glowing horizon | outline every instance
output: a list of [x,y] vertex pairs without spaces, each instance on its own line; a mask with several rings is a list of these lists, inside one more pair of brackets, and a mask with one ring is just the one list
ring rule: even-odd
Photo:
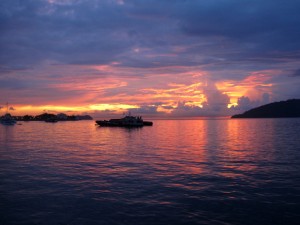
[[[172,116],[173,111],[177,110],[179,105],[188,109],[208,109],[204,116],[209,115],[209,104],[222,105],[219,116],[227,116],[235,112],[227,109],[239,107],[239,99],[246,96],[260,103],[265,103],[260,99],[265,95],[272,96],[272,86],[271,79],[280,72],[271,70],[254,72],[250,74],[240,81],[228,80],[213,82],[208,78],[209,76],[208,72],[199,70],[198,72],[193,69],[191,72],[187,71],[181,72],[175,81],[169,82],[168,81],[172,74],[159,74],[160,83],[155,82],[159,75],[149,73],[150,75],[142,78],[136,77],[118,77],[114,75],[107,78],[100,78],[86,79],[78,78],[70,83],[60,79],[58,84],[51,83],[47,86],[54,92],[63,93],[61,92],[81,93],[80,95],[68,96],[68,98],[53,100],[46,105],[36,96],[37,101],[42,104],[10,104],[13,106],[15,115],[21,115],[30,114],[37,115],[45,112],[85,114],[91,113],[100,115],[104,113],[119,114],[127,110],[132,110],[142,114],[152,114],[146,110],[153,107],[160,116]],[[99,66],[85,66],[84,70],[91,68],[96,68],[101,70],[108,74],[115,74],[127,69],[118,67],[114,68],[112,65],[103,65]],[[102,99],[100,104],[97,99]],[[139,89],[133,87],[140,87]],[[133,90],[134,95],[131,94]]]

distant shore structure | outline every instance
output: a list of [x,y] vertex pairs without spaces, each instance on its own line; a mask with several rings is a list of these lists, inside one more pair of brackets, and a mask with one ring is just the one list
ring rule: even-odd
[[258,107],[247,111],[241,114],[234,115],[230,118],[293,118],[300,117],[300,99],[292,99],[284,101],[276,102],[275,102]]
[[[93,120],[93,118],[89,115],[67,115],[63,113],[60,113],[56,115],[55,114],[45,113],[38,115],[34,116],[30,115],[18,116],[12,116],[8,113],[6,113],[6,115],[9,114],[13,120],[18,121],[42,121],[49,122],[68,121],[72,121],[89,120]],[[3,115],[1,118],[0,116],[0,122],[4,117]]]

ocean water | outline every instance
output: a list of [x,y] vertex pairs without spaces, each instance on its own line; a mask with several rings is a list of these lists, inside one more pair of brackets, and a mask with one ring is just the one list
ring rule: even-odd
[[32,122],[20,122],[14,126],[0,126],[0,225],[147,225],[206,224],[277,225],[300,224],[300,119],[203,119],[201,120],[155,120],[153,126],[133,129],[101,127],[95,126],[94,121],[60,122],[56,123]]

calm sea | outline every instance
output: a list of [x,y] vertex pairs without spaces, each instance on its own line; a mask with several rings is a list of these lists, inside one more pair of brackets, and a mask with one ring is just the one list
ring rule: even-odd
[[206,120],[154,120],[154,126],[133,129],[101,127],[95,126],[94,121],[62,122],[55,123],[33,122],[22,122],[14,126],[0,126],[0,225],[151,225],[202,224],[279,225],[300,224],[300,119],[208,119]]

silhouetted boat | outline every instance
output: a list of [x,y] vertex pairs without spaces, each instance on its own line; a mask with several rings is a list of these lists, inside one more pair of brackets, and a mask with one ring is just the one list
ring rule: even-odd
[[101,120],[97,120],[96,123],[97,124],[100,126],[113,127],[135,127],[152,126],[153,124],[153,122],[149,121],[143,121],[142,117],[140,116],[134,116],[128,115],[124,117],[119,119]]
[[1,124],[6,125],[12,125],[16,124],[16,120],[8,113],[5,114],[5,115],[0,118],[0,120]]
[[8,103],[6,103],[6,114],[4,116],[0,117],[0,123],[4,125],[12,125],[16,124],[16,120],[11,116],[12,115],[8,113],[9,110]]

